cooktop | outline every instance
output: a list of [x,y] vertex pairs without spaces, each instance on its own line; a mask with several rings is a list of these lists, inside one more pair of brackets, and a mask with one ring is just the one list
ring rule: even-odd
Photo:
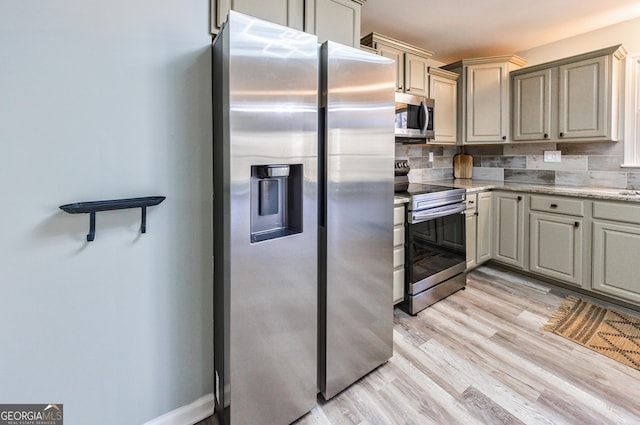
[[430,193],[448,191],[452,190],[456,190],[456,188],[445,186],[429,184],[420,184],[410,183],[405,191],[397,193],[406,195],[413,196]]

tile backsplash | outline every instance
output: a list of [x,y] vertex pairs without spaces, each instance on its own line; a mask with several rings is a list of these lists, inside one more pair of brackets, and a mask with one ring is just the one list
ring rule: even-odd
[[[588,143],[515,143],[503,145],[466,146],[464,152],[473,156],[473,179],[490,180],[573,186],[584,186],[605,187],[640,190],[640,171],[627,171],[622,168],[624,146],[622,142],[590,142]],[[453,178],[453,157],[458,151],[459,147],[396,145],[396,159],[407,159],[411,168],[409,175],[410,182],[414,183]],[[562,153],[561,163],[543,162],[543,151],[558,150]],[[429,151],[433,153],[434,161],[428,162]]]

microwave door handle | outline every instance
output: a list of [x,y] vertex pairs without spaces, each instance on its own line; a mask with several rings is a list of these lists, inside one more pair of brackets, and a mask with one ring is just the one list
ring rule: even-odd
[[466,205],[464,203],[450,207],[443,209],[438,209],[438,211],[431,212],[420,214],[412,214],[411,220],[411,224],[413,224],[437,218],[457,213],[461,213],[466,210]]

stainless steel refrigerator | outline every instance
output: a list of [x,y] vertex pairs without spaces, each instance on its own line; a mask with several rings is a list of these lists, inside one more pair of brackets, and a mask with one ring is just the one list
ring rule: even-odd
[[[392,332],[393,129],[394,127],[392,61],[349,48],[359,59],[346,62],[336,73],[356,77],[333,88],[320,78],[320,50],[315,36],[231,11],[227,21],[213,42],[214,228],[214,372],[217,416],[221,424],[288,424],[312,409],[324,381],[319,381],[319,369],[332,389],[355,380],[391,356],[391,332]],[[389,71],[383,81],[368,79],[373,74],[363,62],[384,63]],[[337,104],[325,103],[320,109],[320,85]],[[341,252],[342,262],[332,267],[336,253]],[[333,289],[332,283],[341,281],[345,291]],[[342,244],[331,233],[345,232]],[[326,241],[328,255],[318,256]],[[346,267],[361,271],[357,279]],[[389,102],[375,93],[388,92]],[[332,171],[337,166],[342,170],[334,179]],[[361,63],[353,68],[345,66],[347,62]],[[319,160],[319,154],[327,154],[327,160]],[[319,228],[326,238],[318,239]],[[345,205],[335,208],[337,200]],[[358,100],[351,96],[360,92]]]
[[392,354],[393,305],[392,300],[393,263],[392,258],[393,247],[394,139],[395,100],[394,87],[394,61],[329,41],[321,46],[321,56],[320,189],[320,196],[319,363],[319,387],[325,399],[330,398],[390,358]]

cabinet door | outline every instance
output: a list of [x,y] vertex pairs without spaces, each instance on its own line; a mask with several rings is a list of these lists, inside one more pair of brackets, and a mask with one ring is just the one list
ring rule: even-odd
[[334,41],[346,45],[356,47],[360,45],[361,4],[350,0],[305,0],[305,31],[317,35],[321,43],[327,40]]
[[640,226],[617,223],[610,223],[598,221],[593,222],[593,252],[592,275],[592,289],[599,292],[634,303],[640,303],[640,273],[638,273],[638,264],[640,264]]
[[393,303],[394,305],[398,303],[403,301],[404,297],[405,283],[404,285],[405,277],[405,272],[404,268],[397,269],[393,271]]
[[605,56],[577,62],[559,67],[559,139],[600,137],[607,136],[607,125],[605,118],[608,112],[605,96],[607,64],[609,58]]
[[376,49],[379,55],[392,59],[396,62],[396,92],[404,92],[404,54],[401,50],[378,43]]
[[405,91],[410,94],[427,97],[428,95],[428,64],[426,59],[412,54],[406,53],[405,56]]
[[577,286],[584,287],[582,276],[583,238],[583,232],[582,219],[563,215],[531,212],[530,216],[530,271],[536,273],[557,279]]
[[519,75],[513,77],[513,140],[547,140],[550,136],[551,108],[551,69],[548,69]]
[[466,142],[502,142],[506,141],[509,128],[508,118],[509,114],[508,83],[508,69],[505,63],[471,65],[466,68],[467,99],[466,110]]
[[490,192],[486,192],[478,194],[477,211],[477,238],[476,261],[478,265],[492,258],[492,193]]
[[465,225],[466,231],[466,260],[467,271],[477,266],[476,258],[476,246],[477,224],[478,216],[476,210],[467,210],[466,213]]
[[248,0],[213,0],[211,6],[212,11],[216,9],[216,27],[219,28],[225,20],[229,10],[233,10],[279,24],[300,30],[303,30],[303,18],[304,0],[264,0],[260,1]]
[[523,196],[516,193],[495,192],[494,196],[495,218],[495,227],[494,252],[493,259],[520,268],[524,268],[524,241],[523,237],[524,229],[524,217]]
[[435,134],[433,141],[440,143],[448,143],[455,144],[457,139],[457,80],[450,79],[434,75],[429,75],[429,97],[435,100],[434,127]]

